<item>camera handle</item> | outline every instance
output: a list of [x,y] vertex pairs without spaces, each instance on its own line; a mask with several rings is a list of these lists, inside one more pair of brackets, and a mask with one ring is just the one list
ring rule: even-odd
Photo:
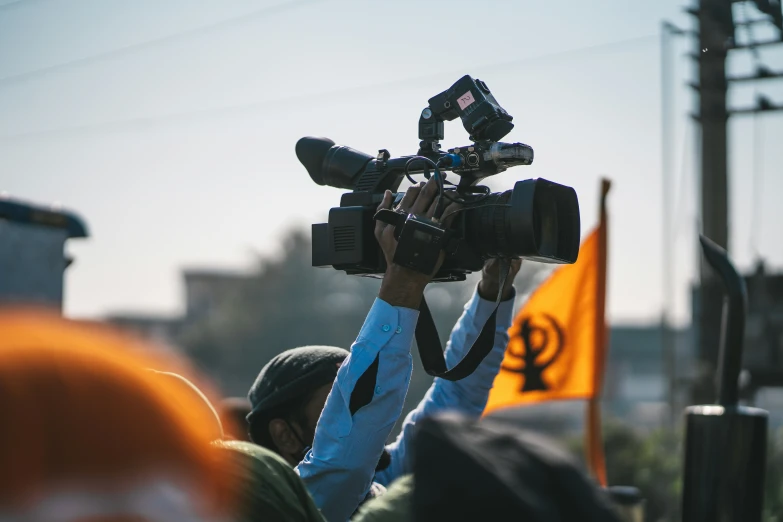
[[423,296],[421,302],[419,319],[416,326],[415,335],[422,364],[426,372],[430,375],[452,381],[460,380],[472,374],[491,351],[494,346],[497,310],[500,303],[504,286],[510,270],[510,261],[506,258],[500,258],[500,284],[494,310],[484,325],[478,337],[474,342],[465,356],[452,369],[447,369],[442,345],[432,315]]
[[[426,372],[430,375],[452,381],[461,380],[474,372],[493,348],[495,335],[497,310],[500,303],[504,286],[510,270],[510,259],[500,257],[500,284],[493,311],[466,355],[451,369],[447,368],[442,345],[431,313],[424,297],[421,302],[419,319],[416,326],[415,335],[422,364]],[[381,208],[375,215],[374,219],[393,226],[395,238],[399,241],[393,262],[419,272],[431,274],[434,270],[441,250],[448,250],[454,246],[450,231],[440,228],[437,223],[414,215]]]

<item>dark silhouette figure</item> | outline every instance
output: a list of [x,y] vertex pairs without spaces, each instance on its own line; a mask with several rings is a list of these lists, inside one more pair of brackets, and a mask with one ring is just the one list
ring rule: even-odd
[[[530,317],[524,317],[519,333],[524,349],[523,353],[515,353],[510,350],[510,355],[520,360],[522,365],[518,367],[510,367],[502,364],[501,369],[509,372],[523,374],[522,392],[533,391],[545,391],[550,388],[543,379],[543,373],[562,353],[565,343],[563,330],[554,318],[548,314],[543,314],[551,325],[553,330],[556,334],[556,350],[548,361],[542,363],[539,359],[550,343],[549,333],[546,329],[533,325]],[[538,333],[537,338],[534,345],[534,333]]]

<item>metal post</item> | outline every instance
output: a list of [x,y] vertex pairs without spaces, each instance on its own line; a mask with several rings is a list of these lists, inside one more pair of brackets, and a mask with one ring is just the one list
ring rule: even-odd
[[[727,85],[725,65],[728,49],[732,44],[733,28],[731,14],[731,2],[727,0],[700,0],[697,12],[699,23],[699,120],[701,124],[701,232],[727,251],[729,243],[728,230],[727,131],[728,114],[726,105]],[[693,391],[692,403],[705,404],[714,400],[718,340],[718,331],[713,327],[721,321],[722,288],[704,261],[700,266],[701,285],[699,295],[699,317],[693,319],[698,322],[699,376]]]
[[719,385],[717,404],[691,406],[686,411],[685,471],[683,482],[683,522],[761,522],[763,511],[768,415],[764,410],[739,405],[739,378],[742,361],[745,321],[747,312],[747,294],[745,283],[723,249],[702,236],[701,243],[706,261],[713,267],[725,286],[726,299],[723,305],[723,318],[720,336]]

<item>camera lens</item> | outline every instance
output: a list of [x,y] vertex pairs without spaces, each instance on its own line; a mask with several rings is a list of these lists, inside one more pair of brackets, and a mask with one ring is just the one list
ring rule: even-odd
[[541,213],[540,204],[538,201],[534,201],[532,220],[533,218],[533,228],[534,240],[536,245],[541,245]]
[[512,250],[507,231],[508,214],[511,191],[506,191],[502,193],[495,193],[483,198],[477,196],[474,201],[466,204],[469,210],[465,211],[465,237],[469,244],[485,258],[512,255]]
[[479,196],[465,204],[469,209],[464,212],[464,237],[470,248],[483,258],[500,257],[523,257],[539,261],[561,263],[573,263],[577,258],[581,231],[578,202],[575,191],[571,188],[540,179],[519,181],[512,190],[483,197]]

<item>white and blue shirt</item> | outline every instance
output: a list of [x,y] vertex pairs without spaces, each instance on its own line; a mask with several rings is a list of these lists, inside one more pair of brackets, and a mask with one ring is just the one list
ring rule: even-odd
[[[398,438],[386,448],[391,456],[391,465],[376,474],[375,469],[386,442],[402,411],[412,372],[411,348],[419,312],[408,308],[392,306],[379,298],[375,300],[350,354],[340,368],[317,425],[313,446],[296,469],[325,517],[331,522],[347,521],[367,495],[374,480],[386,486],[397,478],[411,472],[408,455],[416,421],[446,409],[477,417],[483,413],[491,387],[500,368],[509,338],[507,333],[513,319],[514,297],[500,303],[497,314],[494,348],[474,373],[457,382],[437,378],[417,407],[407,415]],[[462,359],[479,335],[482,328],[494,309],[496,303],[483,299],[475,291],[451,333],[445,352],[446,365],[451,368]],[[377,359],[378,363],[375,388],[370,402],[351,414],[351,397],[358,380]]]

